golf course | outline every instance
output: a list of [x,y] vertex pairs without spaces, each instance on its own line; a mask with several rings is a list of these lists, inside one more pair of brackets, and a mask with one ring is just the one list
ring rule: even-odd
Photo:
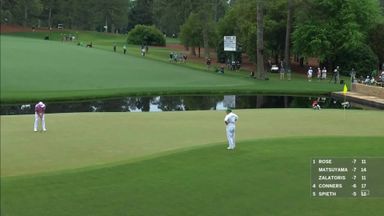
[[[225,112],[220,110],[177,112],[111,112],[89,113],[46,113],[47,132],[33,132],[34,115],[1,115],[1,216],[146,216],[157,215],[172,216],[203,215],[214,216],[283,215],[326,216],[339,215],[358,216],[362,215],[379,216],[384,212],[383,198],[311,198],[310,167],[311,159],[321,157],[384,157],[383,113],[377,110],[329,109],[316,110],[309,109],[233,109],[239,117],[236,129],[236,150],[227,150],[224,119]],[[326,95],[334,91],[341,91],[343,86],[325,82],[308,82],[303,74],[294,74],[292,80],[279,80],[278,74],[271,74],[269,81],[251,79],[245,71],[220,74],[196,63],[174,64],[168,61],[169,49],[162,47],[151,47],[148,56],[140,56],[138,46],[129,45],[127,55],[113,52],[110,45],[114,41],[124,45],[124,37],[105,37],[100,33],[96,34],[83,33],[95,44],[92,49],[57,40],[47,41],[30,33],[26,35],[1,35],[1,104],[46,102],[48,111],[50,102],[119,97],[123,96],[253,94],[288,95]]]
[[[191,95],[212,94],[258,94],[325,95],[332,91],[342,91],[342,85],[330,85],[328,81],[308,83],[304,80],[304,75],[295,75],[291,81],[279,80],[277,74],[273,74],[269,82],[262,81],[249,78],[248,73],[226,72],[225,75],[220,75],[211,70],[207,71],[204,67],[188,63],[184,65],[176,65],[169,62],[169,50],[162,48],[151,48],[148,55],[144,57],[140,56],[138,46],[130,46],[126,56],[121,53],[113,53],[111,47],[114,37],[107,47],[104,37],[99,34],[93,34],[94,48],[87,48],[66,42],[5,36],[1,36],[1,101],[8,103],[42,100],[50,101],[84,99],[105,97],[157,95],[174,95],[187,94]],[[97,41],[101,41],[99,46]]]
[[32,115],[1,116],[1,207],[2,215],[212,215],[363,215],[381,215],[384,209],[381,198],[353,199],[334,199],[310,198],[310,162],[312,157],[380,157],[384,153],[382,127],[379,121],[371,122],[372,117],[378,119],[381,113],[377,111],[341,110],[323,110],[319,112],[308,109],[264,109],[260,110],[236,110],[240,118],[237,131],[237,148],[234,152],[226,150],[223,119],[224,113],[217,111],[171,112],[157,113],[127,113],[55,114],[47,115],[48,132],[31,132]]

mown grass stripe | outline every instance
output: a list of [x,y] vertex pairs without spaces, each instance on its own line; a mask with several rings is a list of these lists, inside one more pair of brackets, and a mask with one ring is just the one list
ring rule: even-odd
[[260,215],[358,215],[368,212],[372,215],[379,215],[384,209],[380,199],[310,199],[310,180],[309,164],[312,157],[323,156],[379,156],[383,154],[382,137],[324,137],[271,139],[240,142],[241,148],[233,152],[225,150],[221,145],[193,150],[129,164],[74,173],[67,173],[51,176],[24,178],[10,180],[2,179],[2,194],[8,198],[2,200],[2,214],[15,215],[117,215]]

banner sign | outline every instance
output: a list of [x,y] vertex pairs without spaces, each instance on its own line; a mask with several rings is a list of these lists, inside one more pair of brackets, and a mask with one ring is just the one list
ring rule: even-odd
[[236,51],[236,36],[224,36],[224,51]]

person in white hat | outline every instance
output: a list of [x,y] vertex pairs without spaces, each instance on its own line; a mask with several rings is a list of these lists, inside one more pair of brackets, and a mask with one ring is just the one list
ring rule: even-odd
[[236,144],[235,143],[235,135],[236,123],[239,117],[236,114],[235,115],[229,107],[226,111],[227,115],[225,116],[224,121],[226,125],[226,133],[228,142],[228,146],[227,148],[228,150],[232,150],[235,149]]
[[46,105],[42,102],[41,101],[35,105],[35,114],[34,131],[37,132],[38,130],[38,125],[39,119],[41,120],[42,128],[43,131],[46,131],[45,118],[45,113]]
[[313,73],[313,71],[312,67],[309,67],[309,68],[307,72],[308,81],[311,82],[312,77]]

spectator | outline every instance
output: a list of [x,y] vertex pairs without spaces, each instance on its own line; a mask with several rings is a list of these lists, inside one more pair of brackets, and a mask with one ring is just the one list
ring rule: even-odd
[[383,67],[383,71],[382,71],[380,76],[379,77],[380,80],[379,80],[381,84],[382,88],[384,85],[384,69]]
[[227,64],[227,68],[228,70],[231,69],[231,62],[229,58],[228,58],[226,62]]
[[210,68],[211,62],[211,58],[208,57],[206,60],[207,69],[209,70]]
[[354,83],[356,79],[355,77],[356,75],[356,73],[353,67],[350,73],[351,81],[353,83]]
[[146,53],[145,48],[143,45],[141,48],[141,55],[144,56],[145,56]]
[[318,102],[318,100],[314,100],[312,103],[312,108],[315,110],[321,110],[321,108]]
[[364,83],[364,78],[361,74],[358,80],[358,83]]
[[280,80],[284,80],[285,72],[284,62],[282,59],[280,62],[280,71],[279,69],[280,73]]
[[184,60],[183,55],[184,54],[180,53],[178,55],[178,60],[181,64]]
[[178,60],[178,55],[175,51],[173,54],[173,59],[176,64]]
[[371,85],[375,85],[376,83],[376,81],[374,77],[372,76],[369,84]]
[[364,84],[369,85],[371,80],[369,76],[367,76],[365,80],[363,82]]
[[220,74],[224,74],[224,66],[222,63],[220,66],[219,72]]
[[333,72],[332,79],[330,81],[334,80],[335,85],[337,83],[339,83],[339,75],[340,69],[338,65],[334,70]]
[[241,65],[239,60],[237,60],[236,63],[236,70],[240,70]]
[[288,80],[291,80],[291,70],[288,66],[286,69],[287,77]]
[[235,70],[236,68],[236,62],[237,61],[233,60],[231,62],[231,70]]
[[324,80],[326,79],[327,75],[327,71],[326,67],[323,67],[322,72],[321,70],[322,76],[321,78]]
[[309,67],[309,68],[307,72],[307,77],[309,82],[311,82],[312,74],[313,76],[313,71],[312,67]]
[[127,48],[127,46],[125,44],[123,47],[123,53],[126,54]]

